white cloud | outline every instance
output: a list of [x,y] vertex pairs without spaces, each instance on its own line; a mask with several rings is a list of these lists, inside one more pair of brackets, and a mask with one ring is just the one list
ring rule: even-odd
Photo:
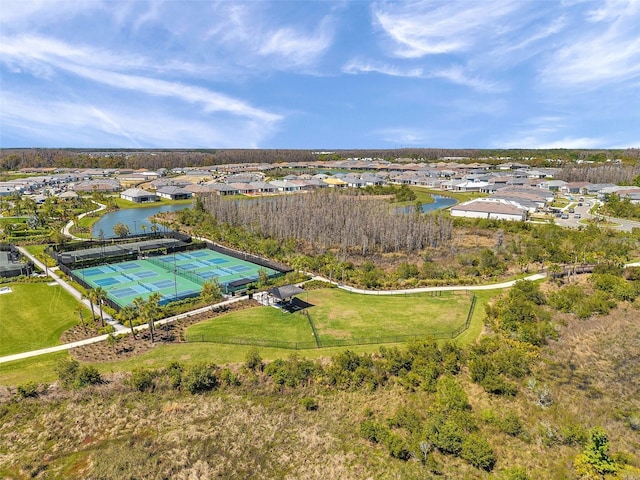
[[490,5],[484,2],[450,2],[420,2],[383,4],[374,6],[373,15],[377,23],[395,43],[394,53],[399,57],[410,58],[422,57],[426,55],[443,54],[466,51],[476,45],[480,39],[494,36],[501,31],[495,26],[504,24],[504,18],[518,9],[518,2],[493,1]]
[[586,16],[594,25],[589,28],[583,28],[576,37],[568,40],[553,56],[542,72],[542,78],[548,83],[561,86],[581,86],[587,88],[598,87],[610,82],[621,82],[640,77],[640,37],[638,27],[640,23],[640,1],[632,1],[608,2],[599,9],[587,12]]
[[561,139],[551,140],[546,140],[533,136],[524,136],[494,143],[494,148],[515,149],[577,149],[600,148],[608,148],[601,138],[583,137],[566,137]]
[[115,52],[100,48],[72,45],[56,39],[34,35],[23,35],[12,37],[6,37],[0,45],[1,61],[15,66],[22,65],[29,71],[33,68],[32,74],[40,76],[39,70],[46,70],[46,77],[50,77],[52,72],[52,66],[57,66],[63,62],[90,67],[122,71],[127,70],[142,71],[154,73],[166,73],[213,77],[222,76],[222,72],[207,65],[195,64],[176,59],[171,59],[165,62],[138,54]]
[[215,14],[208,32],[202,37],[205,41],[231,49],[239,62],[248,67],[259,66],[282,70],[312,65],[333,45],[335,25],[332,15],[327,15],[314,22],[312,17],[306,18],[306,25],[301,21],[289,25],[274,21],[264,9],[267,4],[255,3],[222,3],[215,4]]
[[352,74],[365,73],[369,73],[373,72],[391,76],[406,77],[419,78],[423,77],[423,70],[420,68],[409,68],[405,69],[395,66],[375,61],[367,61],[356,59],[354,59],[342,68],[343,73]]
[[326,19],[324,20],[312,35],[307,34],[295,29],[288,27],[280,28],[272,32],[266,33],[262,39],[264,43],[258,50],[258,54],[265,56],[275,56],[280,57],[290,64],[297,65],[303,65],[314,63],[319,55],[325,52],[332,42],[332,35]]
[[219,119],[190,116],[186,117],[177,116],[160,109],[147,110],[136,104],[93,104],[86,102],[49,101],[6,92],[0,116],[5,133],[10,131],[14,134],[33,135],[43,144],[54,147],[69,146],[88,146],[148,147],[186,148],[203,147],[229,148],[243,146],[256,149],[266,137],[272,134],[273,130],[264,127],[261,123],[239,119]]
[[484,93],[493,93],[505,91],[506,87],[501,82],[491,82],[483,79],[478,76],[471,75],[461,66],[457,65],[445,68],[426,71],[419,67],[401,67],[373,60],[369,61],[354,59],[345,65],[342,69],[343,73],[351,74],[370,73],[377,73],[390,76],[428,79],[439,78],[455,84],[465,86]]
[[98,68],[97,65],[111,66],[116,65],[120,68],[146,66],[152,62],[138,57],[118,57],[109,53],[71,46],[62,42],[40,38],[29,37],[7,42],[0,45],[0,50],[3,54],[2,60],[15,69],[20,66],[39,76],[51,77],[55,71],[66,71],[95,82],[119,89],[132,90],[145,95],[170,97],[193,104],[200,104],[205,112],[221,111],[250,118],[267,123],[280,121],[281,116],[253,107],[245,102],[205,88],[192,86],[181,83],[141,76],[121,73]]
[[487,81],[477,76],[470,76],[462,66],[453,66],[448,68],[435,71],[429,76],[441,78],[460,85],[470,87],[478,91],[488,93],[493,93],[502,92],[508,89],[502,82],[493,82]]

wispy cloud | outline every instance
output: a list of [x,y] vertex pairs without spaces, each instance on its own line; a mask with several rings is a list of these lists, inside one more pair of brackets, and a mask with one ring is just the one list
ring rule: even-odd
[[97,65],[116,65],[120,68],[144,67],[152,62],[136,57],[123,57],[121,62],[115,55],[90,49],[74,47],[58,41],[52,41],[41,38],[26,38],[0,45],[0,52],[4,54],[1,59],[15,69],[18,64],[38,75],[44,73],[45,77],[50,77],[57,71],[66,71],[95,82],[119,89],[132,90],[145,95],[169,97],[194,104],[200,104],[205,112],[225,112],[265,122],[276,122],[282,119],[280,115],[267,112],[251,106],[245,102],[205,88],[137,75],[126,74],[98,68]]
[[403,67],[373,60],[369,61],[355,59],[343,66],[342,71],[348,74],[375,73],[397,77],[429,79],[442,79],[455,84],[472,88],[474,90],[486,93],[493,93],[505,91],[508,88],[500,82],[495,82],[486,80],[477,75],[470,74],[461,65],[456,65],[444,68],[429,70],[425,71],[422,67]]
[[395,43],[394,53],[399,57],[414,58],[428,55],[453,53],[467,50],[478,43],[479,39],[494,35],[500,30],[495,27],[503,24],[502,19],[518,9],[518,2],[493,1],[489,9],[485,2],[420,2],[379,4],[374,6],[373,15],[378,24]]
[[424,71],[420,68],[404,68],[376,61],[367,61],[359,59],[355,59],[344,65],[342,69],[343,73],[351,74],[366,73],[378,73],[391,76],[406,77],[419,78],[424,77]]
[[593,24],[588,28],[583,28],[577,36],[564,44],[552,57],[542,72],[542,78],[548,83],[561,86],[580,86],[588,88],[595,88],[607,83],[624,81],[640,77],[640,37],[638,27],[640,23],[640,3],[636,0],[627,1],[609,1],[594,10],[586,12],[585,17]]
[[325,15],[314,22],[298,22],[287,24],[273,20],[265,10],[265,5],[258,3],[228,3],[222,2],[215,5],[216,17],[209,29],[203,37],[205,41],[233,50],[240,55],[238,61],[245,64],[268,66],[273,70],[284,70],[297,67],[313,65],[332,46],[335,33],[335,23],[331,14]]
[[601,137],[574,136],[567,132],[572,130],[572,123],[569,118],[562,115],[542,115],[544,116],[533,117],[521,123],[515,133],[511,134],[510,138],[504,139],[494,143],[495,148],[521,148],[544,149],[567,148],[608,148],[608,140]]
[[473,88],[475,90],[487,93],[493,93],[502,92],[508,90],[508,87],[501,82],[494,82],[485,80],[475,75],[469,75],[462,66],[453,66],[447,68],[435,71],[430,76],[444,79],[456,84]]
[[4,128],[26,136],[35,135],[47,146],[83,146],[132,147],[136,148],[164,146],[168,148],[207,147],[231,148],[240,145],[256,148],[266,137],[274,132],[258,122],[248,122],[237,119],[226,119],[222,121],[200,118],[186,118],[170,114],[160,109],[147,110],[137,103],[126,105],[115,103],[104,104],[62,101],[45,101],[7,92],[0,115]]

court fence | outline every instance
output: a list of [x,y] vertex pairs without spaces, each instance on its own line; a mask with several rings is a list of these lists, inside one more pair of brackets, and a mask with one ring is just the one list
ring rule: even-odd
[[207,248],[216,252],[259,265],[260,266],[274,270],[283,273],[287,273],[293,270],[290,267],[264,258],[226,247],[206,239],[202,239]]

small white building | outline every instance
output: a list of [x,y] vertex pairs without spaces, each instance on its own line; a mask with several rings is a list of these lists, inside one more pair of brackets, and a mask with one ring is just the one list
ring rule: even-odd
[[527,218],[527,209],[520,206],[516,205],[511,202],[499,199],[487,199],[485,198],[472,200],[455,206],[450,209],[451,216],[456,217],[477,218],[512,221],[525,221]]

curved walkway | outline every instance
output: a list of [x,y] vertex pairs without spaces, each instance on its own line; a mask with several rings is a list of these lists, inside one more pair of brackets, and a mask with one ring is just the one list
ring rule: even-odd
[[314,276],[313,279],[321,280],[331,283],[344,290],[355,293],[369,295],[400,295],[414,293],[420,293],[440,291],[475,291],[499,289],[510,288],[518,281],[523,280],[535,281],[540,280],[546,277],[547,273],[539,273],[527,276],[520,279],[495,284],[475,285],[433,286],[435,287],[421,287],[409,289],[387,290],[368,290],[355,288],[332,281],[322,277]]
[[[70,230],[74,224],[74,220],[71,220],[63,227],[62,232],[65,236],[69,237],[74,240],[86,241],[89,239],[78,237],[70,233]],[[94,210],[81,214],[76,218],[79,220],[90,214],[92,214],[106,209],[106,205],[97,202],[93,200],[90,200],[98,206],[98,208]]]

